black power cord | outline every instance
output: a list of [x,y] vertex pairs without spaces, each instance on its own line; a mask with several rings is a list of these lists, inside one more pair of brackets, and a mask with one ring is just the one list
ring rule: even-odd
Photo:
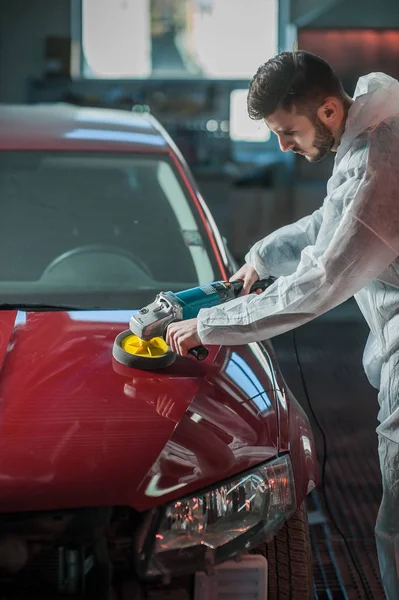
[[310,411],[323,439],[323,456],[321,478],[321,486],[324,497],[325,505],[330,517],[331,522],[344,542],[360,581],[366,598],[369,598],[367,590],[360,571],[347,539],[335,520],[327,496],[325,482],[325,477],[327,458],[327,439],[324,431],[310,401],[310,397],[299,358],[296,339],[295,330],[293,330],[293,342],[296,360],[305,394]]

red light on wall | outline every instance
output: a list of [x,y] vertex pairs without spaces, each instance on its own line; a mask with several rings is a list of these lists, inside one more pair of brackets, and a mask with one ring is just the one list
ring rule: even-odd
[[352,80],[369,72],[381,71],[399,79],[399,30],[376,30],[369,29],[335,29],[331,30],[309,29],[303,29],[298,32],[299,48],[317,54],[329,62],[339,76]]

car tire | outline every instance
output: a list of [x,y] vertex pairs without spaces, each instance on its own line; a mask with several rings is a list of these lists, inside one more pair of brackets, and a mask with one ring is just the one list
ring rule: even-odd
[[252,552],[264,554],[268,562],[268,600],[312,600],[313,593],[312,555],[306,507],[302,505],[282,527],[271,541],[255,548]]

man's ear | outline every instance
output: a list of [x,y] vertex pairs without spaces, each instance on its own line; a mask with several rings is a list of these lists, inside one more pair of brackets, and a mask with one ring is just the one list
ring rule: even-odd
[[340,100],[334,97],[329,97],[324,100],[322,104],[319,108],[317,112],[318,117],[326,126],[333,127],[337,122],[340,118],[341,109],[341,105]]

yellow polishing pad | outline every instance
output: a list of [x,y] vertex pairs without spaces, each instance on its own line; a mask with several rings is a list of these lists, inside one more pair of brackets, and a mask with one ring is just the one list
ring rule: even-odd
[[128,353],[134,355],[147,358],[155,358],[163,355],[168,352],[168,347],[165,341],[160,337],[153,338],[149,341],[145,341],[133,334],[124,338],[121,344],[122,348]]

